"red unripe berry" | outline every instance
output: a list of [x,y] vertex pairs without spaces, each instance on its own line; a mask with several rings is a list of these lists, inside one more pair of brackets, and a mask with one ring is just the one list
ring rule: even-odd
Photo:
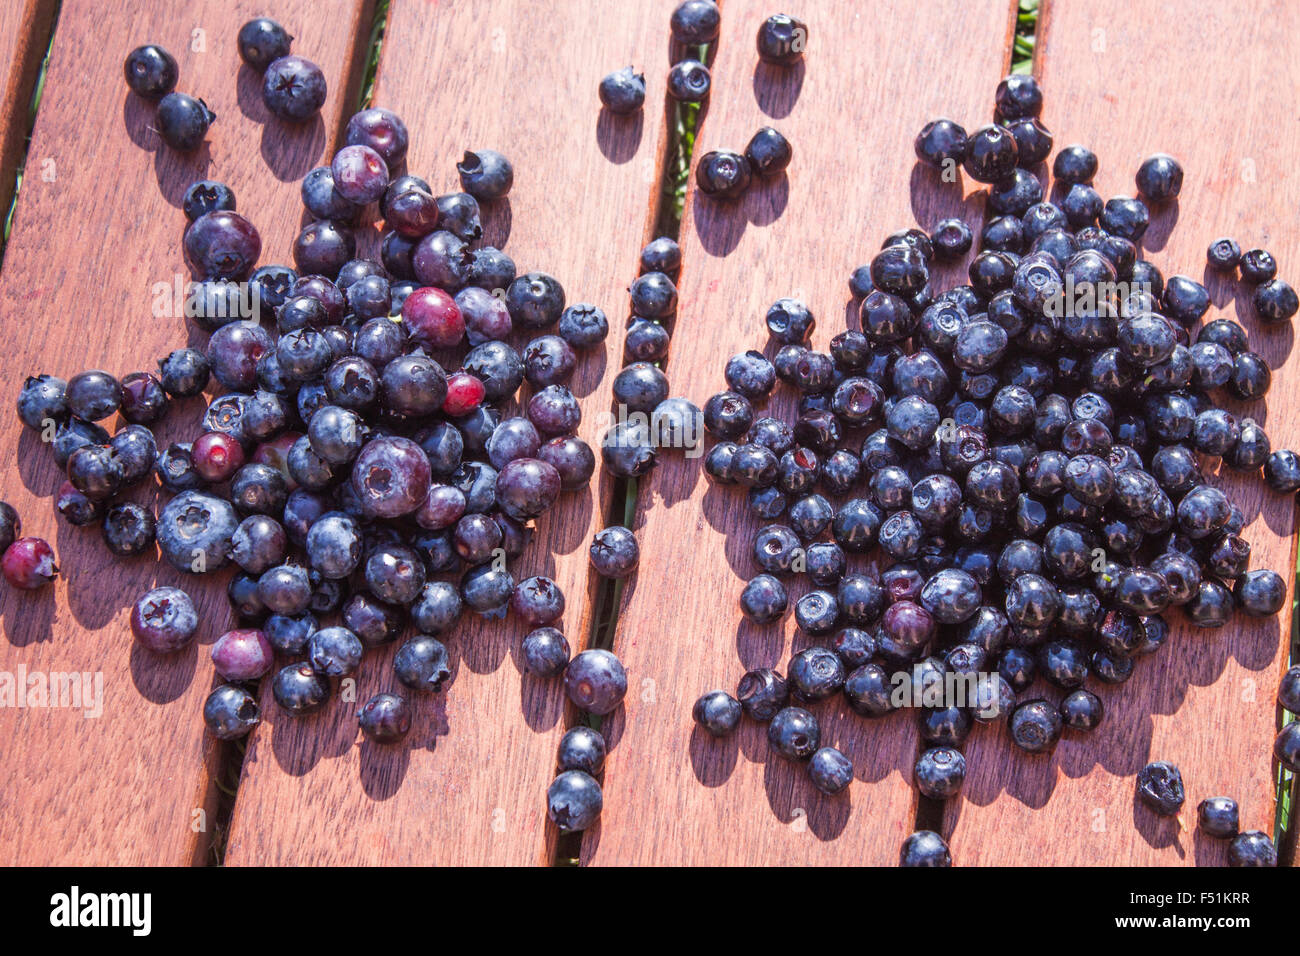
[[45,540],[37,537],[25,537],[17,540],[6,549],[0,562],[4,577],[11,586],[27,590],[37,589],[51,582],[58,572],[54,551]]
[[244,452],[238,441],[228,434],[220,432],[207,432],[193,443],[191,455],[195,470],[209,483],[219,483],[230,479],[245,462]]
[[447,392],[442,411],[450,417],[459,417],[468,414],[480,405],[485,396],[485,387],[479,379],[468,372],[460,371],[447,377]]
[[465,324],[461,313],[453,298],[443,290],[431,287],[413,290],[405,300],[402,309],[402,319],[412,340],[419,345],[432,349],[449,349],[459,344],[465,333]]

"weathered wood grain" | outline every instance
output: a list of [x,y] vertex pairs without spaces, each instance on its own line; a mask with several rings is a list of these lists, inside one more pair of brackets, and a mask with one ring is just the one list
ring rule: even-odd
[[[1245,248],[1264,246],[1276,254],[1282,277],[1295,281],[1300,245],[1294,214],[1300,195],[1293,165],[1300,138],[1293,120],[1295,90],[1300,80],[1300,9],[1286,2],[1153,2],[1137,6],[1104,0],[1087,4],[1051,3],[1039,28],[1037,72],[1045,89],[1044,121],[1060,146],[1082,142],[1101,158],[1096,186],[1104,197],[1135,194],[1133,176],[1143,158],[1158,151],[1178,157],[1186,172],[1179,203],[1155,212],[1143,249],[1166,276],[1181,273],[1206,282],[1214,297],[1209,319],[1224,316],[1240,320],[1274,372],[1267,402],[1224,404],[1263,423],[1275,448],[1298,446],[1300,377],[1290,329],[1270,330],[1255,321],[1244,286],[1206,274],[1205,249],[1217,236],[1234,236]],[[1275,812],[1271,752],[1275,718],[1274,693],[1287,657],[1291,618],[1291,600],[1281,616],[1261,623],[1239,616],[1219,632],[1196,631],[1172,611],[1169,644],[1155,658],[1141,661],[1127,685],[1097,689],[1108,710],[1103,725],[1091,735],[1066,735],[1051,758],[1036,759],[1015,751],[1004,732],[982,728],[973,735],[967,750],[970,772],[962,799],[949,805],[945,824],[956,864],[1223,865],[1225,844],[1195,832],[1195,806],[1204,797],[1226,794],[1240,802],[1242,828],[1271,831]],[[1293,497],[1274,495],[1257,479],[1223,470],[1216,479],[1245,512],[1253,566],[1275,569],[1291,585],[1295,560]],[[1151,759],[1178,763],[1188,791],[1180,822],[1160,819],[1135,803],[1134,774]],[[1230,65],[1212,51],[1235,51]]]
[[[695,155],[717,148],[741,150],[758,127],[773,124],[794,144],[788,175],[757,186],[737,205],[719,205],[689,189],[683,233],[681,303],[667,369],[675,390],[700,404],[725,386],[722,371],[728,357],[747,348],[771,348],[762,319],[772,300],[791,294],[807,302],[818,318],[813,344],[824,349],[850,316],[847,279],[891,231],[918,223],[926,228],[965,205],[959,189],[941,190],[927,173],[915,171],[911,140],[931,115],[982,111],[1006,61],[1011,23],[1007,3],[797,2],[782,8],[809,23],[805,61],[787,71],[759,64],[754,49],[755,32],[774,7],[754,0],[728,0],[713,70],[714,86]],[[607,722],[612,750],[605,770],[605,807],[600,825],[585,835],[581,859],[592,864],[889,864],[913,826],[916,801],[909,781],[917,740],[914,723],[903,716],[875,724],[857,717],[838,701],[816,705],[825,743],[839,747],[854,761],[856,780],[844,795],[820,796],[803,770],[769,754],[764,727],[746,721],[736,736],[720,743],[693,728],[690,708],[698,695],[715,687],[731,690],[745,669],[770,665],[784,671],[790,652],[810,644],[789,615],[780,627],[761,628],[745,623],[735,603],[744,581],[756,572],[750,552],[756,522],[741,490],[712,486],[702,474],[701,460],[666,454],[650,477],[641,481],[636,527],[642,550],[640,571],[625,595],[614,646],[629,669],[631,688],[625,706]],[[773,404],[789,413],[788,395]]]
[[46,51],[57,4],[55,0],[10,0],[0,11],[0,210],[8,210],[13,194],[14,178],[21,158],[28,125],[28,107],[35,85],[41,61]]
[[[441,191],[458,188],[455,165],[465,149],[490,147],[507,153],[515,167],[515,185],[507,200],[484,206],[486,239],[508,251],[521,270],[543,269],[561,280],[570,302],[594,302],[608,313],[613,328],[606,344],[581,359],[572,387],[585,413],[579,434],[596,446],[600,414],[609,411],[611,379],[621,366],[622,328],[640,247],[650,238],[666,136],[663,105],[671,0],[539,4],[525,0],[484,0],[473,5],[396,0],[391,7],[374,102],[401,113],[412,132],[408,167]],[[229,863],[546,864],[552,860],[554,833],[546,819],[545,792],[554,773],[554,751],[565,726],[562,685],[522,675],[518,644],[526,629],[517,619],[482,622],[465,618],[447,641],[455,662],[454,680],[441,696],[418,698],[413,729],[405,744],[385,749],[359,742],[353,706],[332,702],[324,713],[299,722],[268,709],[268,724],[250,746],[227,855]],[[595,584],[585,555],[592,533],[605,524],[611,484],[599,471],[588,491],[566,494],[541,522],[527,552],[511,566],[517,579],[542,572],[556,579],[568,598],[562,627],[575,652],[587,642]],[[603,114],[595,92],[603,74],[631,63],[648,75],[645,111],[627,119]],[[389,651],[368,656],[359,678],[358,698],[395,687]]]
[[[65,377],[96,366],[118,374],[152,367],[170,350],[201,339],[176,311],[158,316],[155,284],[187,281],[179,244],[184,220],[179,201],[191,181],[208,175],[228,182],[263,235],[265,261],[287,261],[301,212],[297,179],[327,154],[357,55],[354,39],[370,25],[365,0],[335,0],[327,5],[271,0],[204,0],[181,7],[164,3],[111,5],[65,0],[0,285],[0,394],[10,410],[25,375],[43,370]],[[125,562],[111,557],[95,529],[75,529],[57,519],[50,499],[62,479],[49,451],[10,414],[0,432],[0,459],[8,467],[3,496],[20,511],[25,533],[49,537],[59,555],[63,576],[39,594],[0,591],[0,672],[89,672],[103,676],[103,715],[90,719],[71,709],[0,707],[6,782],[0,793],[0,862],[8,864],[187,864],[204,858],[216,800],[209,765],[216,750],[204,731],[200,709],[212,682],[206,647],[226,627],[225,574],[203,581],[182,577],[148,557]],[[322,120],[298,129],[270,120],[260,101],[258,78],[239,61],[234,36],[245,19],[269,12],[296,34],[295,48],[325,69],[331,88]],[[121,66],[128,51],[142,42],[161,42],[180,62],[180,89],[203,97],[219,115],[202,148],[186,157],[165,149],[151,127],[152,109],[126,89]],[[179,584],[195,595],[203,617],[199,643],[165,661],[133,648],[127,621],[130,605],[144,590],[159,583]],[[202,402],[180,405],[158,433],[161,441],[195,435]]]

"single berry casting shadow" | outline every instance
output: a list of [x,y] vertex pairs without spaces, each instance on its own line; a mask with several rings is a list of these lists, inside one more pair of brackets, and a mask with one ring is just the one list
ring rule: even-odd
[[644,108],[630,115],[618,115],[603,106],[599,112],[596,127],[596,137],[599,148],[603,156],[612,163],[619,165],[625,164],[635,157],[640,146],[644,125]]
[[788,67],[759,62],[755,68],[752,83],[755,99],[764,114],[774,119],[782,119],[790,115],[800,95],[805,75],[805,61],[801,58],[793,65]]
[[739,754],[739,745],[734,734],[726,738],[716,739],[697,725],[693,725],[689,743],[689,754],[693,772],[697,780],[706,787],[714,788],[724,785],[730,777],[736,765]]

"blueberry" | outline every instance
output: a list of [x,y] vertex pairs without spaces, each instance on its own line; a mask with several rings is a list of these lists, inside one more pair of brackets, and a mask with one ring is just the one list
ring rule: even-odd
[[335,676],[345,676],[355,671],[361,660],[364,648],[357,634],[345,627],[333,626],[315,631],[307,643],[308,658],[314,671],[322,675]]
[[553,627],[543,627],[532,631],[523,639],[521,648],[527,672],[541,678],[549,678],[556,677],[563,673],[570,660],[570,648],[561,631]]
[[369,739],[378,743],[391,743],[403,739],[409,731],[411,723],[410,709],[404,697],[389,693],[380,693],[375,695],[359,710],[357,715],[360,727]]
[[132,502],[124,502],[111,507],[105,516],[102,530],[106,545],[113,554],[124,557],[138,555],[152,548],[155,539],[156,525],[153,513],[142,505]]
[[816,750],[809,759],[808,770],[812,783],[820,792],[830,795],[838,794],[848,787],[853,777],[853,766],[851,761],[836,748],[827,746]]
[[1300,722],[1292,722],[1287,724],[1277,736],[1274,743],[1274,754],[1280,765],[1293,773],[1300,772]]
[[394,656],[393,665],[395,676],[405,686],[415,690],[439,692],[450,678],[451,674],[446,647],[436,638],[418,634],[402,645]]
[[957,795],[960,791],[966,775],[966,760],[960,751],[950,747],[936,747],[925,750],[916,761],[914,775],[918,789],[922,795],[932,799],[945,800]]
[[225,500],[195,491],[184,491],[167,503],[158,517],[156,534],[161,553],[175,567],[184,571],[203,573],[219,569],[226,564],[233,534],[238,526],[238,519],[232,506]]
[[149,44],[134,48],[124,62],[124,73],[127,84],[134,93],[147,99],[159,99],[170,93],[175,87],[178,77],[178,67],[173,55],[157,44]]
[[763,62],[780,66],[791,66],[802,58],[808,42],[808,26],[803,20],[784,14],[776,14],[769,17],[760,25],[756,38],[756,47],[759,57]]
[[1185,799],[1185,793],[1181,775],[1177,767],[1171,763],[1163,761],[1158,761],[1147,764],[1137,775],[1137,794],[1142,801],[1158,814],[1162,816],[1172,816],[1177,814]]
[[587,712],[598,715],[604,715],[613,711],[621,704],[627,689],[627,678],[622,664],[612,652],[600,649],[591,649],[579,653],[568,665],[564,674],[566,692],[574,705]]
[[916,137],[914,148],[918,160],[936,168],[943,169],[950,163],[959,164],[965,160],[969,147],[969,143],[966,130],[958,124],[948,119],[939,119],[927,123]]
[[1261,831],[1248,831],[1234,836],[1229,845],[1229,865],[1235,867],[1277,867],[1277,854],[1272,840]]
[[1244,251],[1238,263],[1240,274],[1243,280],[1249,283],[1258,285],[1275,278],[1277,268],[1276,261],[1269,251],[1257,248]]
[[209,127],[216,117],[203,100],[179,92],[168,92],[159,102],[156,115],[157,128],[160,136],[167,145],[180,152],[189,152],[197,149],[202,142]]
[[919,830],[908,836],[900,849],[900,867],[952,867],[952,861],[947,844],[938,834],[928,830]]
[[135,640],[150,650],[159,653],[172,653],[186,646],[194,640],[198,625],[198,616],[191,598],[186,592],[178,588],[164,586],[153,589],[141,596],[133,606],[130,619],[131,632]]
[[265,70],[262,87],[262,99],[268,110],[280,118],[288,121],[301,123],[318,114],[327,96],[327,84],[324,74],[315,63],[295,55],[285,55],[269,63]]
[[815,701],[825,699],[839,692],[843,686],[845,678],[845,667],[839,656],[828,648],[812,647],[796,653],[791,659],[788,670],[789,682],[802,700]]
[[1181,166],[1174,158],[1164,154],[1156,154],[1143,161],[1136,174],[1136,183],[1139,193],[1147,200],[1153,202],[1163,202],[1178,197],[1183,181],[1183,171]]
[[786,138],[774,128],[766,126],[759,129],[751,138],[745,149],[745,156],[754,174],[763,177],[773,176],[783,171],[790,163],[792,156],[792,147]]
[[710,70],[698,60],[687,58],[679,61],[673,65],[668,74],[667,87],[669,95],[675,100],[688,103],[699,103],[708,97],[711,83]]
[[971,178],[983,183],[995,183],[1003,181],[1016,167],[1018,159],[1018,147],[1015,137],[1005,128],[987,124],[969,135],[967,153],[963,163],[965,171]]
[[547,790],[548,816],[563,833],[585,830],[596,822],[604,805],[600,786],[592,776],[580,770],[567,770],[558,775]]
[[768,728],[768,739],[773,751],[788,760],[808,760],[817,750],[820,737],[820,730],[817,720],[810,712],[799,707],[785,707],[773,715]]
[[277,704],[290,715],[299,716],[318,710],[329,696],[329,684],[307,661],[289,665],[278,671],[272,682],[272,694]]
[[557,749],[557,768],[562,773],[568,771],[579,771],[593,776],[599,773],[603,766],[607,751],[606,744],[602,735],[592,728],[580,725],[572,728],[563,735]]
[[1239,814],[1237,802],[1227,797],[1211,797],[1201,801],[1198,807],[1198,826],[1207,835],[1223,839],[1231,839],[1237,835],[1239,828]]
[[620,526],[610,526],[597,533],[594,537],[589,552],[591,563],[598,573],[604,577],[617,579],[626,577],[634,571],[639,559],[639,547],[635,537],[631,530]]
[[1010,720],[1010,730],[1013,741],[1022,749],[1030,753],[1040,753],[1052,750],[1060,736],[1062,728],[1062,719],[1058,709],[1045,700],[1035,699],[1020,703],[1012,713]]
[[645,101],[645,76],[636,72],[629,66],[604,76],[599,85],[598,92],[601,103],[614,114],[626,115],[640,110]]
[[1237,242],[1230,238],[1226,237],[1214,240],[1207,249],[1207,263],[1212,269],[1222,272],[1232,272],[1237,266],[1241,257],[1241,249]]
[[718,37],[720,23],[720,11],[714,0],[683,0],[674,10],[670,19],[670,29],[675,40],[686,46],[695,46],[710,43]]
[[702,695],[695,703],[693,709],[693,720],[702,728],[713,736],[719,738],[731,735],[739,725],[743,707],[734,697],[721,690],[715,690]]
[[1089,731],[1095,729],[1100,723],[1104,714],[1104,708],[1100,699],[1095,694],[1083,689],[1076,689],[1061,700],[1060,711],[1063,727],[1072,730]]
[[753,173],[748,160],[743,155],[727,150],[714,150],[704,154],[697,162],[695,178],[697,186],[704,195],[720,200],[735,200],[746,192],[752,180]]
[[465,151],[461,161],[456,166],[462,189],[476,199],[486,201],[502,198],[509,192],[513,184],[513,167],[507,158],[496,150]]
[[245,736],[259,723],[260,711],[254,696],[245,688],[231,684],[222,684],[213,690],[206,699],[203,710],[204,721],[210,733],[219,740],[234,740]]

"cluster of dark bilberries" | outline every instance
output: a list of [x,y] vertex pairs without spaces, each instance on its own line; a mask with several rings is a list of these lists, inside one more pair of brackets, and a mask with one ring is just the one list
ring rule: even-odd
[[[816,644],[793,655],[785,675],[768,668],[744,674],[735,695],[713,690],[696,703],[695,720],[716,736],[734,732],[743,714],[768,724],[769,744],[782,757],[805,762],[814,786],[829,794],[845,789],[854,774],[848,758],[825,742],[809,705],[841,694],[856,713],[875,718],[896,709],[899,681],[912,688],[926,748],[914,766],[917,788],[929,798],[957,795],[967,774],[962,745],[974,723],[1006,719],[1011,739],[1027,753],[1050,753],[1063,731],[1089,732],[1103,719],[1102,699],[1084,683],[1123,684],[1139,658],[1159,650],[1170,631],[1163,614],[1176,606],[1195,628],[1221,628],[1237,610],[1252,616],[1275,615],[1285,601],[1286,583],[1271,569],[1251,569],[1242,511],[1206,475],[1199,455],[1263,477],[1279,493],[1300,488],[1300,457],[1272,450],[1262,427],[1221,408],[1217,388],[1241,400],[1261,398],[1270,373],[1238,322],[1220,318],[1189,334],[1211,305],[1205,286],[1185,276],[1164,277],[1139,249],[1151,207],[1177,197],[1183,171],[1166,155],[1148,159],[1137,173],[1138,198],[1101,199],[1091,185],[1097,157],[1079,145],[1058,152],[1053,169],[1062,196],[1050,201],[1034,171],[1051,153],[1052,138],[1038,121],[1042,94],[1031,76],[1011,76],[996,89],[996,123],[969,134],[947,119],[927,124],[914,145],[921,162],[990,184],[980,250],[969,264],[969,282],[938,294],[930,285],[930,266],[968,253],[973,231],[959,219],[897,233],[849,280],[862,325],[835,335],[826,353],[809,346],[814,314],[798,300],[779,299],[765,317],[776,351],[737,354],[725,366],[726,389],[704,405],[704,426],[717,439],[703,465],[712,481],[746,487],[751,511],[764,522],[752,547],[758,573],[740,593],[742,614],[759,625],[776,623],[787,613],[790,575],[803,572],[813,587],[793,604],[799,629]],[[1262,323],[1286,322],[1296,313],[1295,292],[1259,265],[1272,259],[1258,250],[1236,260]],[[949,853],[938,835],[915,833],[902,852],[906,865],[947,864]],[[756,413],[780,382],[801,395],[794,423]],[[849,558],[877,549],[889,566],[879,574],[852,571]],[[1058,703],[1028,692],[1037,676],[1061,690]],[[969,679],[974,699],[954,699],[955,679]],[[1295,742],[1279,746],[1279,759],[1295,761]],[[1210,258],[1234,259],[1216,243]]]
[[[524,551],[537,519],[566,492],[587,487],[595,469],[595,452],[576,434],[582,415],[569,383],[582,352],[603,346],[609,322],[594,305],[568,304],[561,283],[544,272],[523,273],[502,250],[481,244],[480,205],[506,196],[514,180],[510,162],[494,151],[468,152],[457,167],[463,191],[437,196],[421,178],[403,174],[409,134],[401,118],[386,110],[369,108],[352,117],[332,163],[311,171],[302,182],[303,203],[315,219],[296,240],[295,267],[257,264],[263,248],[257,228],[237,210],[234,192],[220,181],[197,181],[185,195],[184,256],[194,275],[184,313],[210,336],[205,350],[181,348],[160,361],[158,373],[81,372],[66,382],[49,374],[28,378],[17,401],[23,424],[48,434],[57,462],[68,471],[56,508],[73,526],[100,524],[108,547],[119,556],[160,553],[180,571],[202,574],[237,565],[226,590],[238,625],[215,641],[210,654],[222,683],[205,701],[205,724],[220,740],[242,737],[260,721],[256,682],[270,673],[273,700],[292,716],[318,710],[367,652],[411,632],[392,660],[396,681],[412,691],[439,692],[452,676],[452,662],[443,641],[466,609],[492,619],[511,613],[530,631],[520,646],[526,669],[538,677],[560,678],[576,707],[605,715],[622,701],[627,678],[613,653],[593,649],[573,657],[559,626],[566,600],[555,580],[539,575],[516,582],[509,565]],[[195,640],[200,615],[184,589],[159,586],[138,599],[130,616],[134,639],[152,652],[174,653]],[[589,776],[600,763],[564,754],[550,797],[552,817],[565,829],[581,829],[599,812],[599,788]],[[56,572],[48,544],[20,538],[18,517],[6,504],[0,511],[5,576],[22,588],[45,584]],[[411,706],[398,694],[381,693],[359,709],[360,728],[375,742],[399,741],[411,728]],[[197,438],[158,450],[152,430],[176,400],[199,396],[216,385]],[[636,542],[625,528],[598,533],[591,547],[591,562],[600,574],[623,578],[637,566]],[[385,222],[382,262],[355,258],[350,225],[378,204]],[[154,475],[172,497],[154,513],[116,496]],[[252,66],[271,57],[254,32],[240,46]],[[111,436],[99,423],[119,413],[127,424]]]
[[[263,74],[262,97],[267,109],[279,118],[296,123],[305,122],[318,114],[327,94],[327,84],[323,72],[315,63],[290,53],[292,38],[280,24],[268,18],[255,18],[241,26],[237,39],[239,54],[249,67]],[[165,143],[176,151],[188,152],[198,148],[216,116],[202,99],[174,91],[179,75],[177,61],[167,50],[157,44],[147,44],[132,50],[124,62],[125,79],[131,90],[145,99],[156,100],[157,131]]]

